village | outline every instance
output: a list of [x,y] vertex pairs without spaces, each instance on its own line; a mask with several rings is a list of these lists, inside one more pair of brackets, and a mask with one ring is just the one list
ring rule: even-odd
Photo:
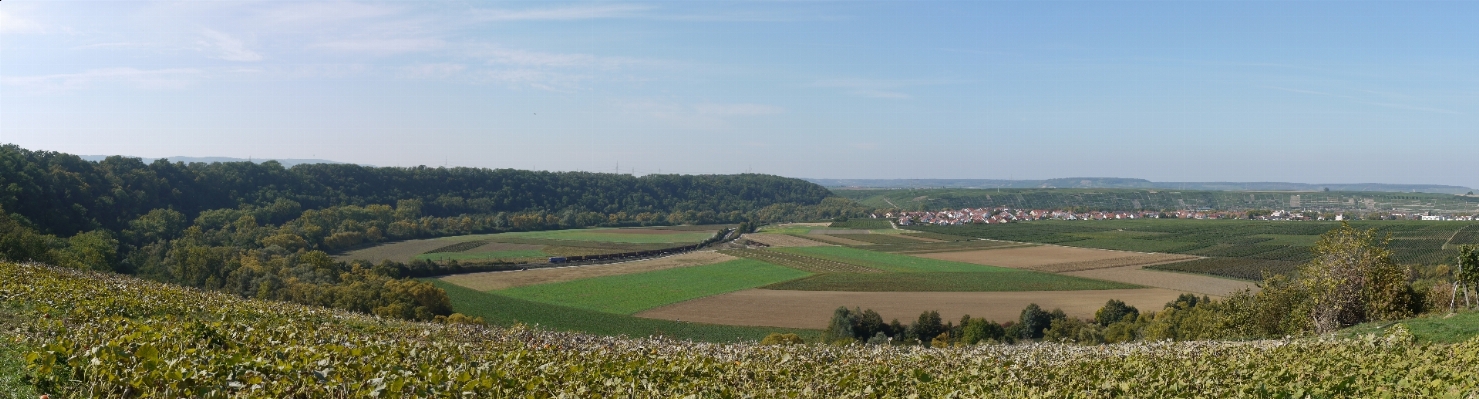
[[874,214],[872,218],[886,218],[901,226],[920,224],[947,225],[978,224],[999,224],[1025,221],[1048,220],[1086,220],[1161,219],[1165,218],[1186,219],[1241,219],[1283,221],[1338,221],[1363,219],[1376,220],[1474,221],[1475,215],[1440,215],[1428,213],[1393,212],[1375,212],[1364,215],[1348,215],[1340,213],[1297,212],[1283,210],[1265,211],[1256,210],[1240,211],[1185,210],[1165,211],[1088,211],[1078,212],[1067,210],[1028,210],[1005,207],[989,208],[966,208],[954,210],[931,211],[887,212],[882,215]]

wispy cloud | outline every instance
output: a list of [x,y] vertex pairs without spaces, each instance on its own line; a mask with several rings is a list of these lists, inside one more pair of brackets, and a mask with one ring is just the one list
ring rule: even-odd
[[0,10],[0,33],[46,33],[46,28],[43,24],[28,18],[23,18],[17,15],[13,11],[7,10]]
[[466,65],[451,63],[432,63],[428,64],[419,64],[406,67],[402,69],[406,76],[414,78],[444,78],[452,76],[462,72],[467,69]]
[[308,47],[343,52],[365,53],[375,55],[392,55],[406,53],[436,50],[444,47],[448,44],[441,39],[421,38],[386,38],[384,39],[348,39],[327,41],[313,44]]
[[321,25],[327,23],[340,22],[395,15],[403,12],[403,8],[380,4],[373,4],[345,1],[333,1],[329,2],[286,2],[276,6],[263,9],[258,16],[267,22],[277,24],[306,25]]
[[215,58],[231,61],[251,62],[263,60],[262,56],[254,51],[247,49],[241,40],[221,32],[205,28],[202,32],[203,38],[196,43],[204,51],[215,54]]
[[110,68],[90,70],[80,73],[11,77],[0,78],[0,82],[6,85],[19,87],[39,92],[64,92],[84,88],[98,83],[121,82],[143,88],[158,89],[177,88],[187,85],[202,74],[200,70],[186,68],[170,69],[143,70],[132,68]]
[[785,109],[779,107],[761,104],[743,103],[727,104],[707,103],[693,105],[692,107],[698,114],[705,115],[728,116],[742,116],[765,115],[784,113]]
[[595,19],[631,17],[651,8],[646,6],[621,4],[607,5],[581,6],[516,10],[494,9],[480,10],[472,14],[476,19],[484,21],[561,21]]
[[913,95],[901,90],[906,88],[933,85],[948,84],[952,81],[940,80],[888,80],[866,79],[830,79],[817,81],[811,84],[812,87],[834,88],[843,89],[845,93],[867,98],[888,99],[912,99]]

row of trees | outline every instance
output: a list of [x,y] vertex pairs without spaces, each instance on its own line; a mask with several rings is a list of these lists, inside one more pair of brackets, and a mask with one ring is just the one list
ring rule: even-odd
[[275,163],[144,163],[134,158],[113,157],[93,163],[68,154],[25,150],[9,144],[0,149],[0,250],[2,259],[38,261],[68,267],[135,274],[152,279],[259,298],[335,307],[400,318],[465,320],[453,317],[446,292],[427,283],[401,279],[447,265],[403,264],[370,265],[335,261],[328,253],[385,241],[468,234],[605,226],[740,223],[746,224],[863,215],[867,210],[802,180],[763,175],[699,176],[663,175],[637,176],[454,168],[375,168],[352,165],[299,165],[289,169]]
[[1375,230],[1360,230],[1344,225],[1323,235],[1314,248],[1316,258],[1301,267],[1294,277],[1279,275],[1268,276],[1258,292],[1243,291],[1221,301],[1184,294],[1158,311],[1145,312],[1112,299],[1089,320],[1067,317],[1061,310],[1045,311],[1033,303],[1023,310],[1018,320],[1001,323],[964,316],[959,323],[941,323],[938,312],[924,312],[914,324],[903,326],[896,320],[886,325],[874,311],[840,308],[835,312],[823,337],[829,342],[904,343],[931,346],[1029,340],[1063,341],[1090,344],[1138,341],[1268,338],[1311,333],[1322,334],[1363,322],[1406,318],[1429,311],[1449,309],[1458,294],[1479,285],[1479,248],[1464,247],[1453,289],[1441,290],[1449,284],[1431,285],[1413,284],[1412,271],[1392,261],[1387,238],[1378,237]]
[[[507,212],[594,213],[603,217],[625,213],[635,220],[639,214],[677,214],[698,221],[705,210],[720,215],[755,212],[775,204],[816,205],[833,195],[823,187],[801,180],[761,174],[719,175],[654,175],[642,176],[573,172],[542,172],[505,169],[368,167],[344,164],[307,164],[286,168],[275,162],[173,163],[161,159],[147,165],[137,158],[113,157],[94,163],[70,154],[27,150],[14,145],[0,146],[0,207],[19,216],[43,233],[67,236],[97,229],[120,231],[131,221],[155,209],[173,209],[192,219],[202,212],[215,209],[236,209],[246,206],[270,208],[286,200],[302,209],[321,209],[336,206],[392,205],[403,200],[420,200],[419,214],[436,217]],[[299,215],[290,208],[276,208],[259,215],[258,223],[278,224]],[[712,222],[740,222],[721,216],[712,216]],[[769,212],[790,213],[785,208]]]

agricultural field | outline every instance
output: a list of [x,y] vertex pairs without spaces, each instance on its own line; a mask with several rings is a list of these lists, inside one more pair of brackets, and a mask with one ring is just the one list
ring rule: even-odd
[[779,251],[759,249],[737,249],[735,250],[722,250],[721,253],[732,256],[753,259],[773,264],[780,265],[812,273],[883,273],[880,270],[832,260]]
[[[1380,335],[1345,338],[1295,339],[1237,342],[1161,342],[1084,346],[1050,343],[944,348],[804,345],[764,346],[740,337],[751,332],[796,330],[718,326],[636,318],[593,312],[567,319],[639,332],[634,338],[605,337],[521,327],[496,327],[401,321],[287,303],[251,300],[115,275],[6,263],[0,267],[0,337],[5,343],[0,368],[23,361],[28,386],[6,391],[19,395],[46,394],[52,397],[688,397],[1056,397],[1466,397],[1479,390],[1472,366],[1479,357],[1479,340],[1456,344],[1414,343],[1406,328],[1382,326]],[[669,326],[680,332],[688,325],[705,330],[692,333],[742,342],[718,344],[644,336]],[[796,297],[768,309],[819,302]],[[480,309],[521,308],[513,303],[493,301]],[[907,321],[909,314],[884,313]],[[447,284],[450,289],[482,294]],[[952,303],[947,297],[927,302]]]
[[663,305],[805,277],[811,273],[748,259],[738,259],[719,263],[621,275],[590,278],[570,281],[517,287],[494,291],[497,295],[582,309],[619,314],[629,314]]
[[753,233],[742,236],[746,239],[761,243],[773,247],[795,247],[832,245],[830,244],[806,238],[791,235],[768,233]]
[[[1215,258],[1245,259],[1245,261],[1203,261],[1178,270],[1167,264],[1160,269],[1190,271],[1236,278],[1258,278],[1265,271],[1277,272],[1289,270],[1288,265],[1306,262],[1313,256],[1310,249],[1320,234],[1339,226],[1339,222],[1281,222],[1234,220],[1141,219],[1136,220],[1088,221],[1039,221],[998,225],[943,226],[913,226],[909,228],[936,233],[1020,242],[1051,243],[1069,246],[1142,252],[1163,252]],[[1379,233],[1391,235],[1390,247],[1397,262],[1417,266],[1429,266],[1451,262],[1457,255],[1457,246],[1479,238],[1479,224],[1466,222],[1407,221],[1355,221],[1350,224],[1357,229],[1377,229]]]
[[526,325],[543,330],[571,332],[609,336],[623,336],[636,338],[652,336],[660,336],[692,341],[721,343],[732,342],[755,342],[772,332],[795,333],[814,340],[820,333],[813,329],[793,329],[771,327],[765,328],[697,322],[690,319],[676,319],[682,321],[645,318],[524,300],[472,289],[437,280],[429,280],[446,291],[454,309],[471,317],[483,317],[489,324],[503,326]]
[[338,261],[366,260],[376,264],[382,261],[409,262],[414,260],[447,261],[455,260],[466,263],[504,262],[509,263],[539,263],[552,256],[580,256],[663,249],[703,241],[712,237],[721,229],[728,226],[709,225],[705,226],[675,226],[636,228],[599,228],[469,235],[386,243],[367,248],[357,249],[335,256]]
[[696,251],[664,257],[611,264],[600,264],[515,271],[502,271],[460,274],[443,277],[439,280],[480,291],[496,290],[524,286],[569,281],[589,278],[633,274],[652,271],[717,263],[733,260],[733,256],[726,255],[711,251]]
[[781,248],[774,251],[790,253],[825,259],[862,266],[885,271],[899,273],[932,272],[1004,272],[1010,270],[995,267],[931,259],[844,247],[806,247],[802,248]]
[[1180,272],[1207,274],[1245,280],[1255,281],[1262,280],[1265,273],[1291,275],[1297,271],[1299,263],[1293,262],[1252,258],[1225,258],[1218,257],[1198,259],[1189,261],[1146,266],[1150,269]]
[[770,290],[819,291],[886,292],[987,292],[1010,291],[1068,291],[1130,289],[1143,287],[1138,285],[1038,272],[1005,269],[1005,271],[880,273],[827,273],[769,285],[761,287]]
[[929,242],[923,239],[912,237],[905,234],[828,234],[829,236],[873,244],[883,244],[908,245]]

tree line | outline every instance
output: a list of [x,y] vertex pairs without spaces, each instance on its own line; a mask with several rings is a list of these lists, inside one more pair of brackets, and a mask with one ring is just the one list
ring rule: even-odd
[[0,149],[0,259],[37,261],[66,267],[133,274],[165,282],[235,293],[241,296],[343,308],[390,317],[425,320],[451,316],[450,302],[442,289],[403,277],[446,268],[441,265],[374,264],[336,261],[328,254],[378,242],[455,235],[587,227],[727,223],[759,223],[862,215],[866,210],[815,185],[801,180],[763,175],[654,175],[639,177],[607,174],[454,168],[377,168],[352,165],[299,165],[289,169],[275,163],[172,163],[160,160],[146,165],[136,158],[112,157],[92,163],[74,155],[24,149],[8,144]]

